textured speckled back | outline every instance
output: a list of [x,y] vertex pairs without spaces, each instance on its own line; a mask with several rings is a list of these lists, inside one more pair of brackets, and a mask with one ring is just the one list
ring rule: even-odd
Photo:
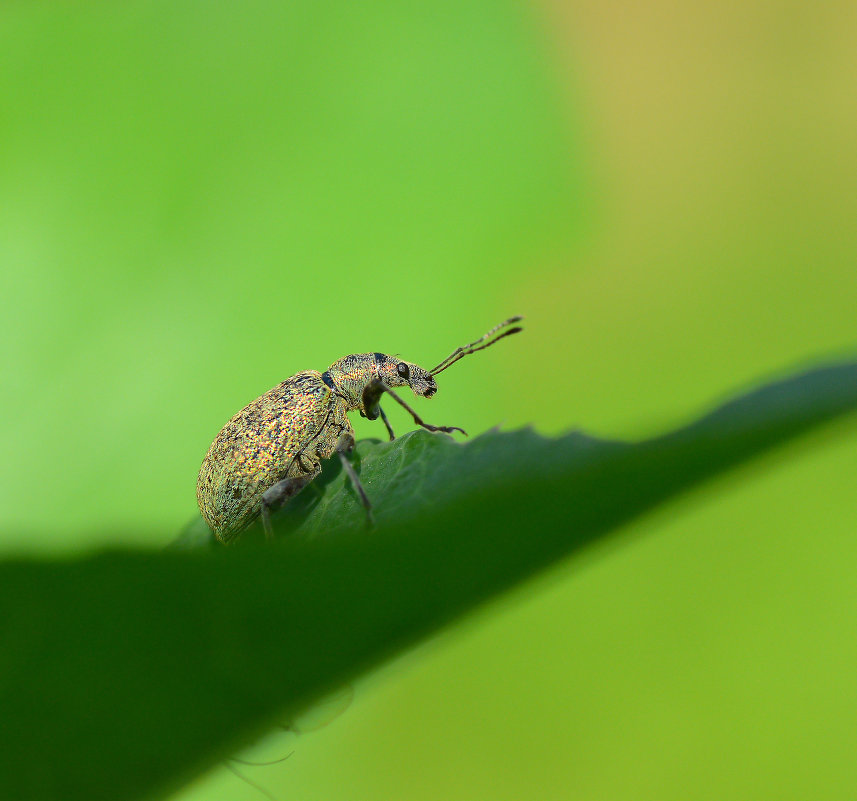
[[321,372],[310,370],[298,373],[254,400],[231,418],[212,443],[201,466],[197,484],[197,500],[203,517],[219,539],[227,541],[252,522],[259,512],[262,494],[282,478],[307,474],[306,465],[328,457],[333,451],[336,441],[328,442],[334,432],[338,436],[339,428],[327,424],[345,419],[344,403],[321,381]]

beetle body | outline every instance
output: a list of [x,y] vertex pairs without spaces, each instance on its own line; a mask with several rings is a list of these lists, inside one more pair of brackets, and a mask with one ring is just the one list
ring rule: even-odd
[[313,472],[319,461],[332,455],[341,431],[352,429],[346,415],[345,403],[324,384],[318,371],[304,371],[288,379],[256,399],[231,418],[212,443],[202,465],[197,482],[197,498],[200,510],[206,522],[220,540],[227,541],[253,521],[259,512],[264,492],[284,478],[301,476]]
[[229,542],[261,514],[266,533],[270,535],[269,509],[285,502],[321,472],[321,461],[338,452],[368,511],[370,504],[345,454],[354,447],[354,433],[346,413],[356,411],[372,420],[381,415],[393,440],[393,432],[378,402],[385,392],[411,413],[416,423],[432,431],[449,432],[462,429],[427,425],[392,389],[408,385],[416,396],[430,398],[438,390],[433,376],[467,354],[483,348],[521,328],[508,329],[485,344],[480,344],[498,330],[522,318],[516,317],[502,323],[479,340],[454,352],[431,371],[382,353],[351,354],[335,362],[323,373],[313,370],[300,372],[258,397],[229,420],[211,444],[197,477],[197,501],[203,517],[220,542]]

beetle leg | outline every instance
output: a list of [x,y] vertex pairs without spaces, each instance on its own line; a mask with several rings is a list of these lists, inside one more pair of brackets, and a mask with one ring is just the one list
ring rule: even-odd
[[416,424],[430,431],[437,432],[451,433],[456,430],[467,436],[466,432],[459,427],[437,426],[425,423],[416,412],[389,387],[377,379],[373,379],[364,389],[362,400],[366,416],[370,419],[376,419],[381,413],[379,402],[381,396],[385,391],[398,403],[411,414]]
[[380,398],[384,391],[385,386],[379,379],[374,379],[365,386],[362,395],[362,402],[363,408],[361,415],[370,420],[376,420],[381,412],[379,402]]
[[261,519],[266,538],[270,540],[273,536],[273,531],[270,520],[270,510],[281,507],[284,503],[296,495],[321,472],[321,465],[315,462],[313,471],[305,475],[283,479],[272,486],[262,495],[261,512]]
[[395,439],[395,435],[390,424],[386,415],[380,405],[378,407],[378,412],[388,431],[391,442]]
[[353,467],[345,454],[352,451],[355,445],[355,440],[352,431],[344,431],[340,436],[336,447],[336,451],[340,458],[343,466],[357,492],[366,511],[367,515],[367,521],[370,525],[374,525],[374,521],[371,509],[371,503]]

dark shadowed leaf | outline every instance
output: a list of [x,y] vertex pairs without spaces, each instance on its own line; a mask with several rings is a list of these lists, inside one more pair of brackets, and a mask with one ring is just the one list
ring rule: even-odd
[[[259,546],[251,535],[239,547],[175,548],[160,552],[109,552],[66,561],[8,561],[0,566],[0,794],[9,799],[133,799],[160,796],[242,747],[267,728],[301,711],[313,700],[493,596],[605,536],[630,519],[697,484],[857,407],[857,363],[821,368],[756,390],[669,434],[639,443],[604,442],[576,433],[549,440],[531,431],[489,432],[465,444],[417,430],[392,443],[360,442],[354,461],[376,506],[377,528],[369,530],[352,489],[335,463],[329,463],[317,486],[277,517],[279,541]],[[181,538],[185,546],[201,538],[198,523]]]

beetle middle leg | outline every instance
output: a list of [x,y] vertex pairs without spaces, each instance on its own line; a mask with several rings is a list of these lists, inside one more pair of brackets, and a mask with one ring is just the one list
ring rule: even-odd
[[261,510],[260,515],[266,539],[273,539],[273,531],[270,520],[271,509],[277,509],[297,494],[308,484],[321,473],[321,466],[318,462],[314,462],[311,472],[300,476],[284,478],[272,486],[262,495]]
[[343,467],[348,475],[359,496],[367,514],[367,521],[370,525],[374,523],[371,507],[371,503],[354,469],[346,455],[352,451],[355,445],[354,435],[349,429],[342,432],[339,438],[335,449],[341,460]]
[[456,430],[467,436],[466,432],[459,427],[443,426],[435,426],[424,422],[416,412],[389,387],[377,379],[373,379],[366,387],[363,392],[362,399],[366,417],[371,420],[377,419],[380,414],[383,418],[379,403],[381,395],[386,392],[407,411],[411,414],[416,424],[430,431],[437,432],[451,433]]
[[390,440],[391,441],[395,440],[395,435],[390,424],[386,415],[380,405],[378,407],[378,412],[388,431]]

